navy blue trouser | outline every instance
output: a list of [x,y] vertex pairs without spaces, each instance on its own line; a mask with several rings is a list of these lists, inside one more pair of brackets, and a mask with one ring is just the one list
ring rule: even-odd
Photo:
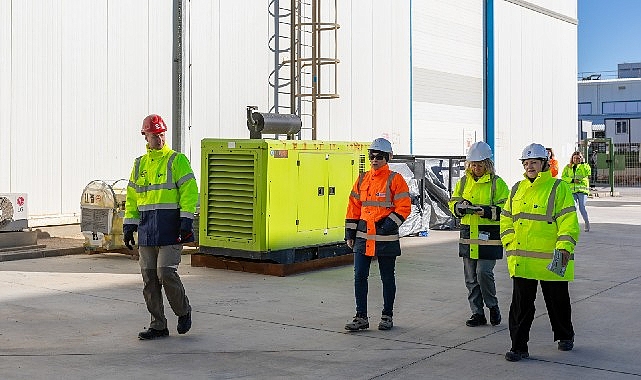
[[[354,253],[354,283],[357,315],[367,316],[368,279],[371,263],[373,256],[367,256],[362,253]],[[393,316],[393,308],[396,290],[395,277],[395,266],[396,256],[378,256],[377,258],[383,291],[383,315]]]

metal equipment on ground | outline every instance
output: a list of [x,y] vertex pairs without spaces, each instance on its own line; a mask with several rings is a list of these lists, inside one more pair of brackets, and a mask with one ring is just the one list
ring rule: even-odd
[[0,252],[37,248],[45,247],[37,244],[37,232],[28,230],[28,198],[26,193],[0,193]]
[[94,180],[87,184],[83,190],[80,203],[81,207],[81,215],[80,228],[85,240],[84,247],[88,252],[115,251],[127,254],[137,255],[137,250],[131,251],[127,250],[124,244],[122,227],[126,197],[126,191],[128,180],[121,179],[114,181]]

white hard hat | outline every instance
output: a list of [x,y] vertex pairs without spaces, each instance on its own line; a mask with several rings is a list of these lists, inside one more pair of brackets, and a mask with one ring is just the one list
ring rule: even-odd
[[492,157],[492,151],[489,145],[482,141],[478,141],[473,144],[468,151],[466,158],[467,161],[482,161]]
[[373,150],[382,152],[391,153],[392,153],[392,146],[390,142],[387,139],[383,138],[376,138],[371,144],[369,148],[369,150]]
[[547,149],[542,145],[537,143],[533,143],[528,145],[523,149],[522,154],[520,160],[534,159],[536,158],[546,160],[548,159]]

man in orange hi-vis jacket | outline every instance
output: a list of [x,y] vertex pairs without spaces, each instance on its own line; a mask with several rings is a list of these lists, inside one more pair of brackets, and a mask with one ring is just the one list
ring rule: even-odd
[[399,228],[411,212],[411,203],[408,186],[403,177],[389,169],[388,163],[392,156],[392,147],[390,142],[383,138],[376,138],[369,147],[370,171],[361,174],[353,187],[349,200],[346,218],[346,229],[345,240],[354,253],[354,284],[356,304],[356,316],[344,326],[346,330],[355,331],[369,328],[367,312],[368,277],[372,257],[377,257],[383,289],[383,307],[381,320],[378,326],[378,330],[390,330],[393,326],[393,306],[396,292],[395,275],[395,260],[401,253],[399,238]]

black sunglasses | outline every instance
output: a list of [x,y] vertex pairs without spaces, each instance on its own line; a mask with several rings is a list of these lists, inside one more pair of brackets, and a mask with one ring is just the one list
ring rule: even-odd
[[382,154],[376,154],[370,153],[369,156],[369,160],[375,160],[373,159],[381,160],[385,159],[385,156]]

